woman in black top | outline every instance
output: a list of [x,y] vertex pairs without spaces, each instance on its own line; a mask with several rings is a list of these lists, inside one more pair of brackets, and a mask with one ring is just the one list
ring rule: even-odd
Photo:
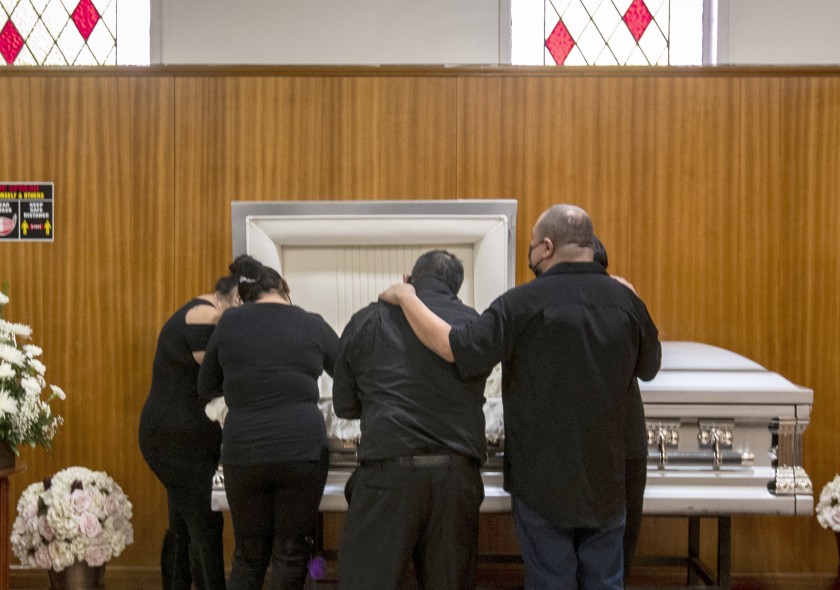
[[223,519],[221,514],[211,510],[212,478],[218,466],[221,440],[221,431],[218,424],[209,420],[204,411],[205,403],[198,397],[196,388],[199,369],[207,342],[223,311],[238,304],[238,277],[227,276],[218,279],[214,292],[197,296],[178,309],[166,322],[160,332],[153,366],[151,387],[141,415],[139,433],[140,448],[145,460],[167,490],[169,521],[161,553],[161,570],[164,590],[190,590],[193,582],[199,590],[223,590],[225,586],[222,532]]
[[233,567],[228,583],[228,590],[261,590],[269,561],[272,569],[270,589],[304,588],[318,508],[327,476],[328,457],[325,422],[317,405],[319,394],[317,380],[324,369],[331,375],[338,347],[338,336],[322,317],[292,305],[287,284],[277,272],[249,257],[240,257],[230,268],[240,276],[239,293],[244,305],[224,315],[210,340],[199,377],[199,394],[206,400],[223,395],[229,411],[224,423],[222,457],[226,493],[234,528],[235,544]]

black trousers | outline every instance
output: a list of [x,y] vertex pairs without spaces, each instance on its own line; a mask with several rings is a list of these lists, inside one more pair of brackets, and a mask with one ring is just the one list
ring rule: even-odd
[[320,501],[323,494],[328,468],[328,451],[325,447],[319,460],[263,463],[254,465],[236,465],[224,464],[226,494],[234,527],[235,547],[232,572],[228,581],[228,590],[261,590],[269,563],[271,567],[270,590],[294,590],[303,588],[306,581],[307,567],[314,543],[314,535]]
[[626,515],[626,524],[623,543],[624,557],[624,577],[625,585],[627,584],[635,553],[641,526],[643,508],[644,494],[646,485],[647,461],[646,457],[628,458],[625,465]]
[[198,590],[225,590],[223,539],[223,514],[211,510],[212,479],[218,466],[219,450],[191,446],[165,441],[145,443],[142,448],[145,459],[166,489],[168,505],[168,529],[165,535],[161,552],[162,590],[191,590],[193,582]]
[[348,483],[349,506],[339,552],[339,587],[343,590],[385,590],[401,588],[410,563],[414,564],[418,585],[422,590],[474,589],[478,550],[479,508],[484,497],[484,490],[477,462],[473,465],[465,463],[428,466],[407,466],[386,462],[358,467]]

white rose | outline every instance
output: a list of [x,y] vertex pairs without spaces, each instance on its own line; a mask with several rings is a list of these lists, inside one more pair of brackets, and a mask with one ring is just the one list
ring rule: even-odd
[[106,546],[99,544],[95,544],[87,547],[84,560],[92,567],[97,567],[103,565],[109,558],[109,552]]
[[45,516],[44,517],[39,518],[39,522],[38,529],[39,534],[43,537],[45,541],[49,542],[53,540],[54,535],[49,523]]
[[28,502],[21,512],[21,515],[25,518],[29,518],[38,515],[38,505],[37,501]]
[[88,510],[92,503],[92,497],[90,492],[85,490],[77,489],[70,494],[70,502],[75,512],[82,513]]
[[102,532],[102,528],[101,524],[95,515],[94,515],[89,512],[83,512],[79,518],[79,528],[85,536],[92,538],[95,537]]
[[105,513],[109,516],[114,516],[119,514],[122,512],[122,508],[119,496],[115,493],[107,496],[104,503],[104,507]]
[[48,546],[42,545],[35,553],[35,561],[38,567],[45,569],[51,569],[53,564],[50,552]]

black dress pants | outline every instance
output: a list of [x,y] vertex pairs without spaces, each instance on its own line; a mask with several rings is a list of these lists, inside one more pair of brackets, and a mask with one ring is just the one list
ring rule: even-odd
[[343,590],[388,590],[402,587],[410,562],[414,567],[420,589],[437,590],[474,589],[478,550],[479,508],[484,497],[484,490],[477,462],[462,461],[446,465],[407,466],[388,462],[364,464],[357,468],[348,484],[349,506],[339,552],[339,587]]
[[223,539],[223,514],[211,510],[212,479],[218,466],[219,450],[191,446],[164,441],[143,444],[143,454],[154,473],[166,488],[169,520],[161,552],[162,590],[191,590],[193,583],[198,590],[225,590]]
[[228,581],[228,590],[261,590],[269,563],[271,567],[270,590],[299,590],[305,586],[308,562],[314,545],[314,535],[320,501],[323,494],[328,468],[328,450],[324,448],[320,460],[279,462],[245,465],[224,464],[226,494],[234,527],[235,547],[232,572]]

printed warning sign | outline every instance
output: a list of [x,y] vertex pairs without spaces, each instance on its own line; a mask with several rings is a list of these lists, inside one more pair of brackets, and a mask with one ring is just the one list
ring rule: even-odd
[[28,182],[0,182],[0,241],[54,241],[54,183]]

